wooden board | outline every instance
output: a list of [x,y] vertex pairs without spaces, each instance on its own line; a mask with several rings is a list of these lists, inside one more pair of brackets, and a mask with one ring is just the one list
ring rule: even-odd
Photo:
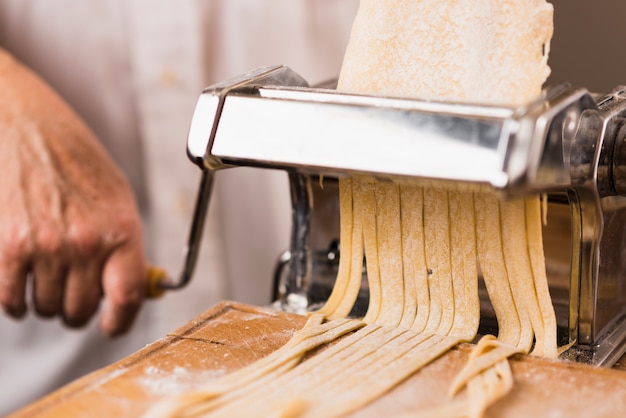
[[[117,363],[88,375],[70,384],[15,413],[11,417],[136,417],[166,395],[185,392],[203,383],[255,361],[283,345],[305,321],[301,316],[229,302],[222,302],[178,330]],[[626,416],[626,372],[622,371],[522,356],[518,356],[512,362],[515,379],[515,391],[488,410],[487,417],[574,416]],[[445,394],[451,380],[466,360],[470,347],[465,345],[450,352],[409,379],[385,396],[354,414],[353,417],[371,417],[390,416],[420,409],[446,401]]]

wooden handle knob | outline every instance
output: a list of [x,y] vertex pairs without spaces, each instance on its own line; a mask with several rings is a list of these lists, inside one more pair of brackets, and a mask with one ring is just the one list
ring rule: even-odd
[[160,285],[162,283],[168,278],[168,274],[164,269],[154,266],[149,266],[147,273],[147,289],[146,296],[149,298],[158,298],[162,296],[165,292],[165,288]]

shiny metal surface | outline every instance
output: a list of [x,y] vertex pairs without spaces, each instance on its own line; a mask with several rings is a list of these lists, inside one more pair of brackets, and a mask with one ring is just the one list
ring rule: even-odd
[[222,166],[219,161],[214,161],[210,151],[213,145],[217,127],[224,107],[224,102],[230,93],[238,89],[245,89],[251,86],[260,87],[268,85],[307,87],[307,83],[304,79],[288,68],[283,66],[273,66],[260,68],[244,75],[209,87],[202,92],[197,103],[191,123],[187,144],[187,154],[192,161],[204,168],[214,168]]
[[[564,87],[552,90],[543,98],[518,109],[500,107],[342,94],[332,90],[265,86],[256,88],[247,83],[244,87],[230,88],[225,92],[214,89],[206,91],[200,99],[190,134],[188,148],[196,161],[211,169],[218,169],[233,165],[249,165],[300,170],[304,172],[336,176],[364,173],[386,178],[443,180],[487,185],[514,193],[540,192],[571,184],[570,170],[562,150],[572,145],[561,141],[571,139],[559,134],[565,131],[572,118],[594,103],[588,92]],[[218,96],[222,104],[219,111],[214,111]]]
[[[291,167],[305,171],[315,170],[330,175],[338,175],[355,172],[394,176],[424,177],[436,179],[457,179],[461,177],[474,181],[492,184],[497,187],[504,187],[509,180],[502,168],[505,156],[501,144],[508,139],[511,128],[508,117],[512,113],[507,109],[482,109],[482,114],[467,119],[461,112],[471,110],[464,107],[422,104],[417,108],[399,100],[377,98],[373,99],[313,91],[259,89],[258,96],[234,95],[226,99],[211,154],[227,164],[253,162],[258,165]],[[242,114],[246,115],[246,123],[241,123]],[[470,158],[481,162],[477,166]]]
[[194,209],[191,227],[188,235],[188,239],[183,254],[183,266],[181,271],[176,278],[169,277],[165,280],[158,282],[158,288],[165,290],[170,290],[179,289],[188,284],[192,277],[194,272],[200,248],[204,228],[204,224],[212,193],[214,181],[214,171],[202,170],[201,177]]
[[267,84],[306,86],[307,82],[295,73],[283,66],[275,66],[257,69],[245,75],[217,84],[206,89],[199,98],[191,123],[187,145],[187,153],[189,158],[201,167],[202,173],[186,247],[184,249],[182,270],[176,278],[168,278],[158,284],[161,289],[179,289],[183,287],[191,280],[195,267],[204,228],[204,223],[212,194],[214,173],[210,155],[206,151],[210,149],[215,131],[215,121],[219,119],[225,98],[231,90],[249,85],[261,86]]
[[622,120],[626,114],[626,98],[623,88],[618,88],[609,94],[597,99],[598,106],[583,113],[578,122],[578,130],[587,132],[590,138],[596,133],[598,138],[595,142],[585,141],[576,144],[572,166],[573,177],[580,179],[569,189],[569,199],[572,212],[572,256],[571,271],[570,340],[578,342],[567,355],[578,360],[582,358],[591,363],[611,365],[626,351],[626,200],[622,186],[625,160],[620,157],[626,138]]

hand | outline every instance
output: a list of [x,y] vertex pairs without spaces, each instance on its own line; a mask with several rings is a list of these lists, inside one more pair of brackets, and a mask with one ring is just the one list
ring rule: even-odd
[[85,124],[45,83],[0,48],[0,228],[0,304],[8,315],[18,318],[28,311],[27,294],[32,292],[32,304],[36,312],[44,317],[60,316],[67,325],[77,327],[86,324],[96,312],[103,294],[106,302],[99,321],[102,330],[109,335],[124,333],[131,325],[146,293],[146,263],[143,250],[141,223],[132,192],[126,179]]

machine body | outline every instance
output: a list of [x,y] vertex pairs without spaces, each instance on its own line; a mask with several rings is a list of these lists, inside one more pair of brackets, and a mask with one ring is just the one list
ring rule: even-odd
[[[180,287],[191,277],[215,171],[230,167],[251,166],[285,170],[289,175],[293,208],[291,248],[282,257],[276,275],[276,303],[287,311],[303,312],[322,303],[331,288],[340,251],[338,240],[338,212],[336,178],[358,174],[394,181],[494,189],[505,197],[515,195],[546,194],[551,205],[549,225],[557,225],[559,231],[544,234],[548,275],[563,344],[573,344],[562,356],[581,362],[611,366],[626,350],[626,230],[626,93],[622,87],[605,96],[594,95],[585,90],[563,86],[546,90],[542,97],[522,107],[515,108],[343,94],[329,88],[310,88],[304,79],[285,66],[261,68],[239,78],[207,88],[200,97],[191,125],[187,156],[202,169],[202,179],[183,272],[177,282],[163,284],[167,287]],[[483,325],[489,326],[489,308],[485,302]]]

